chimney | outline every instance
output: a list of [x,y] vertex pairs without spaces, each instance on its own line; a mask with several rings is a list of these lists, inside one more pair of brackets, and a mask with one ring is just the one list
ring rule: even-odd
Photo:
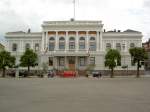
[[29,28],[27,32],[27,33],[31,33],[31,29]]
[[104,31],[105,32],[106,32],[105,28]]

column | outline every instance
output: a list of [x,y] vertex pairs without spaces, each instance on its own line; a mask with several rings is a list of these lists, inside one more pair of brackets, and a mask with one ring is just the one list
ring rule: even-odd
[[79,36],[78,38],[79,34],[78,36],[78,31],[76,31],[76,52],[79,51]]
[[115,49],[116,49],[115,46],[115,40],[113,40],[113,43],[112,48]]
[[97,43],[96,47],[97,49],[95,50],[99,51],[100,41],[99,31],[97,31],[97,41],[96,39]]
[[69,42],[68,31],[66,31],[66,36],[65,47],[65,51],[68,51],[69,49]]
[[21,52],[24,52],[25,47],[24,46],[23,39],[21,42]]
[[57,59],[59,58],[55,57],[54,58],[55,62],[54,60],[55,66],[55,68],[58,69],[58,60]]
[[55,44],[55,51],[59,50],[58,49],[58,40],[59,42],[58,37],[58,31],[56,31],[56,35]]
[[45,52],[48,46],[48,31],[46,31],[45,43],[44,48],[44,52]]
[[34,49],[33,41],[32,39],[31,45],[31,49],[35,50]]
[[103,44],[103,40],[102,37],[103,39],[102,35],[103,31],[102,30],[104,29],[101,29],[100,34],[100,51],[104,51]]
[[90,31],[86,31],[86,47],[87,53],[89,50],[89,37],[88,32]]
[[44,36],[44,32],[42,32],[42,38],[41,47],[41,51],[44,51],[44,41],[45,37]]
[[65,55],[65,68],[68,68],[67,57]]
[[75,59],[75,69],[78,70],[79,69],[78,64],[78,56],[76,56]]

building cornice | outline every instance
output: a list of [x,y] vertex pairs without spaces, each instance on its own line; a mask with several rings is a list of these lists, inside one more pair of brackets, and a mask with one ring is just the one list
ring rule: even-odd
[[18,38],[25,37],[25,38],[28,37],[26,38],[31,37],[42,37],[42,33],[40,32],[27,33],[21,32],[23,33],[12,32],[8,32],[10,33],[6,33],[5,36],[6,38],[13,37],[20,37]]

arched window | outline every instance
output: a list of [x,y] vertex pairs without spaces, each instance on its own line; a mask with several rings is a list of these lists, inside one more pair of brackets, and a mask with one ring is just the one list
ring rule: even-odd
[[60,50],[64,50],[65,48],[65,38],[64,37],[60,37],[59,40],[59,48]]
[[122,46],[122,50],[125,51],[126,46],[123,42]]
[[25,49],[30,49],[30,45],[31,44],[27,43],[26,42]]
[[96,41],[95,37],[91,37],[90,39],[89,48],[91,51],[96,51]]
[[121,51],[121,44],[120,43],[116,43],[116,49],[119,51]]
[[37,42],[35,45],[35,51],[39,51],[39,44]]
[[54,51],[55,45],[55,41],[54,37],[51,37],[49,40],[49,51]]
[[130,43],[130,48],[134,48],[135,46],[135,44],[134,43]]
[[15,42],[12,46],[12,51],[17,51],[17,44]]
[[80,37],[79,42],[79,49],[85,49],[85,38],[84,37]]
[[106,50],[112,49],[111,48],[111,43],[106,43]]
[[74,37],[70,37],[69,40],[69,48],[70,50],[74,50],[75,48],[75,38]]

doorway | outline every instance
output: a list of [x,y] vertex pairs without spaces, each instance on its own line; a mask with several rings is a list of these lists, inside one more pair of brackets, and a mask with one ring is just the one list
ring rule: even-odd
[[68,65],[70,70],[75,70],[75,57],[68,57]]

